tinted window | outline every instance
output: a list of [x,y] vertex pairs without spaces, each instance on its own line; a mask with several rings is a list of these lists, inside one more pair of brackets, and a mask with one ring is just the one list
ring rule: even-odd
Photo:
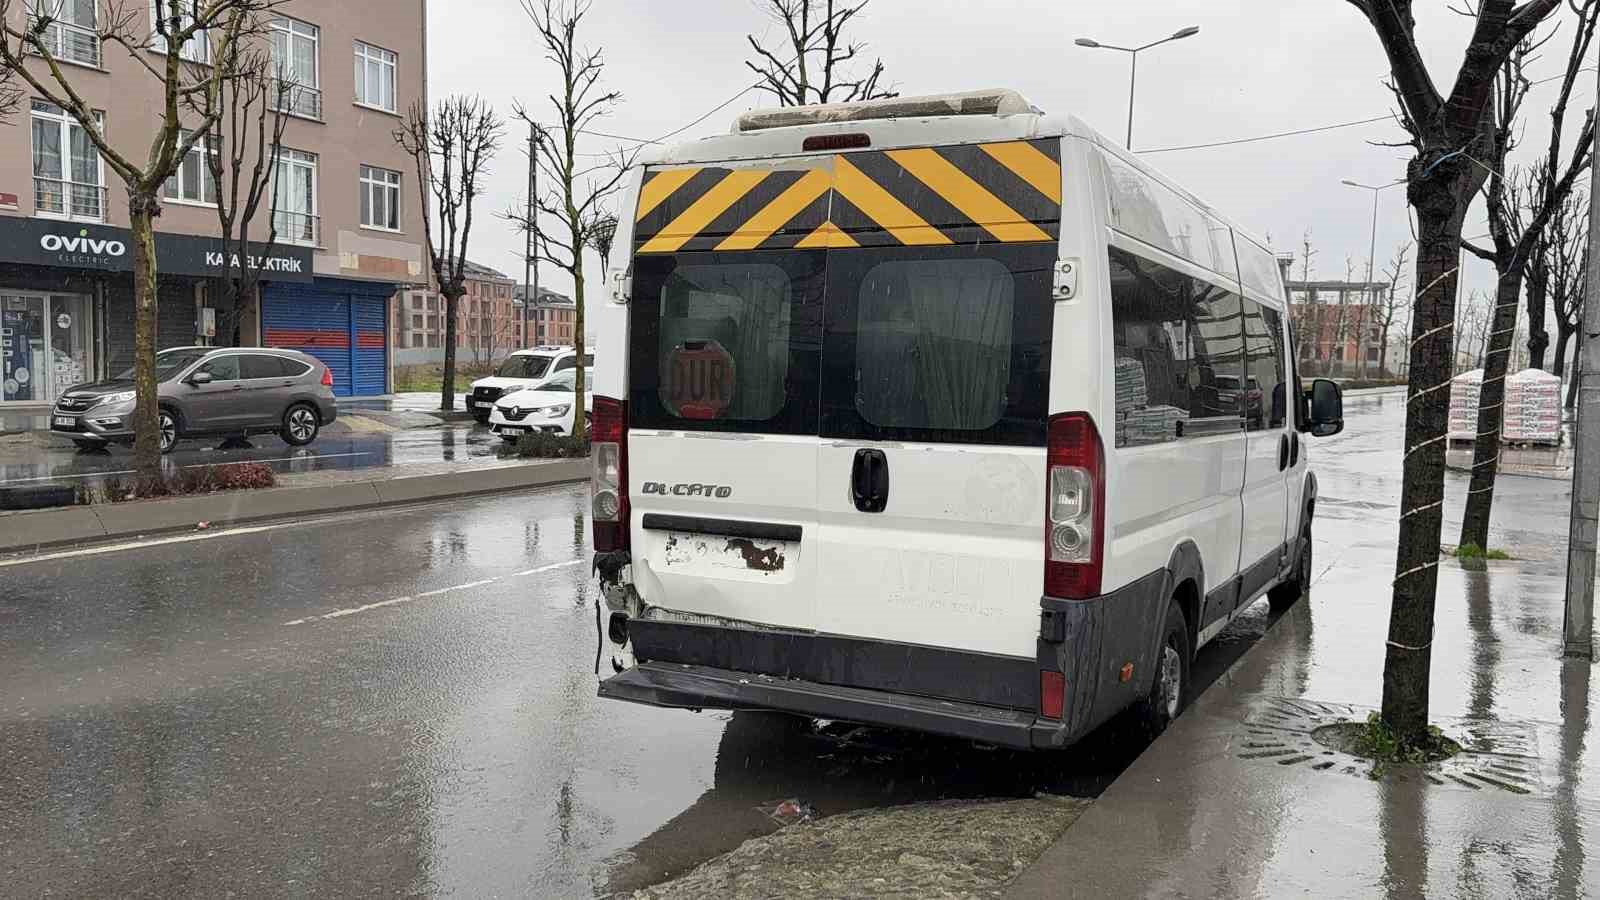
[[252,354],[243,356],[240,365],[242,379],[251,379],[280,378],[286,374],[283,361],[278,357]]
[[1109,219],[1112,227],[1165,251],[1232,278],[1237,274],[1231,230],[1185,197],[1112,154],[1100,152],[1100,158],[1110,206]]
[[1243,369],[1242,308],[1239,295],[1113,247],[1110,252],[1113,323],[1113,359],[1116,405],[1116,446],[1137,446],[1237,431],[1242,413],[1241,394],[1251,390]]
[[298,360],[283,357],[279,357],[280,361],[283,367],[285,375],[289,377],[299,377],[311,371],[312,366]]
[[231,381],[240,379],[240,358],[236,355],[225,355],[209,360],[199,367],[196,371],[210,374],[213,381]]
[[562,371],[574,369],[576,366],[576,357],[566,357],[559,360],[555,366],[555,371]]
[[832,251],[828,265],[828,310],[825,336],[822,437],[983,444],[1043,445],[1046,425],[1053,302],[1050,298],[1050,273],[1056,246],[1037,244]]
[[[206,355],[209,350],[181,349],[159,352],[155,359],[157,382],[164,382],[179,375],[191,365]],[[117,380],[133,380],[135,370],[130,367],[116,376]]]
[[679,428],[765,433],[815,434],[823,264],[821,251],[776,251],[772,252],[700,253],[678,256],[641,256],[636,262],[630,383],[632,387],[630,416],[642,427]]
[[1246,298],[1243,302],[1245,314],[1244,318],[1246,361],[1250,392],[1245,396],[1243,409],[1249,430],[1283,428],[1287,414],[1288,382],[1282,332],[1282,313]]
[[495,373],[497,377],[532,379],[542,377],[550,366],[550,357],[529,355],[513,355],[502,362]]
[[1241,279],[1245,285],[1270,297],[1280,297],[1283,293],[1277,261],[1272,253],[1250,239],[1235,233],[1235,238],[1239,259]]
[[991,259],[886,262],[872,267],[862,279],[857,307],[856,407],[870,425],[886,428],[981,430],[994,426],[1005,412],[1014,308],[1014,280],[1005,265]]

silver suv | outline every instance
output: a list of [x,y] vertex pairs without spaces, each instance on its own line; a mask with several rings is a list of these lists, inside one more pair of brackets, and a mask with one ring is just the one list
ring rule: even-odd
[[[313,442],[322,427],[337,418],[332,371],[314,357],[294,351],[259,348],[184,347],[164,350],[156,355],[161,452],[171,451],[180,438],[214,435],[233,437],[267,433],[278,434],[288,444],[299,446]],[[112,380],[69,388],[52,409],[51,431],[70,437],[81,448],[102,448],[111,443],[132,444],[132,420],[135,404],[132,368]]]

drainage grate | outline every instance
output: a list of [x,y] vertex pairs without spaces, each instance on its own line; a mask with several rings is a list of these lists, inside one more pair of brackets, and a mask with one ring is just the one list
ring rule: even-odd
[[[1326,747],[1311,736],[1316,729],[1333,724],[1365,721],[1373,709],[1299,698],[1271,698],[1258,705],[1244,720],[1244,736],[1235,755],[1240,758],[1271,762],[1285,767],[1306,766],[1315,771],[1366,778],[1372,768],[1370,761]],[[1495,790],[1524,795],[1542,791],[1536,736],[1532,727],[1513,722],[1473,719],[1446,719],[1438,722],[1443,731],[1462,746],[1462,752],[1451,758],[1422,768],[1422,775],[1434,786],[1472,791]]]

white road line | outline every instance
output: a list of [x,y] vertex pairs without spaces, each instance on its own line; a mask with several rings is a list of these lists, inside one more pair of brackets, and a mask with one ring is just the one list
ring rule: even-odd
[[103,546],[71,550],[0,561],[1,568],[139,549],[170,544],[193,542],[233,536],[247,535],[303,525],[297,521],[170,536]]
[[422,599],[494,584],[507,579],[528,576],[583,564],[584,560],[576,559],[565,562],[550,564],[502,576],[455,585],[351,608],[340,609],[329,613],[305,617],[284,623],[286,628],[321,621],[332,620],[378,609],[410,603]]

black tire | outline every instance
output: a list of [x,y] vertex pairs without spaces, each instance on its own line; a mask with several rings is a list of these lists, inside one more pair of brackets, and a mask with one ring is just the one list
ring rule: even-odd
[[520,439],[521,435],[515,434],[502,434],[499,435],[504,442],[511,445],[515,445]]
[[280,436],[284,442],[292,446],[303,446],[313,443],[320,431],[320,417],[316,409],[308,404],[300,403],[290,407],[284,414]]
[[1135,715],[1141,726],[1152,738],[1162,733],[1187,705],[1189,689],[1192,651],[1187,620],[1179,604],[1175,600],[1169,603],[1155,665],[1155,675],[1150,693],[1135,705]]
[[172,410],[162,407],[158,412],[159,451],[163,454],[170,453],[175,447],[181,435],[180,421],[178,415]]
[[473,417],[477,424],[482,425],[488,424],[490,419],[490,413],[486,412],[479,413],[481,412],[473,411]]
[[1294,572],[1290,578],[1271,589],[1268,594],[1270,608],[1274,611],[1282,611],[1291,607],[1303,597],[1309,589],[1313,571],[1313,548],[1311,528],[1308,523],[1301,532]]

